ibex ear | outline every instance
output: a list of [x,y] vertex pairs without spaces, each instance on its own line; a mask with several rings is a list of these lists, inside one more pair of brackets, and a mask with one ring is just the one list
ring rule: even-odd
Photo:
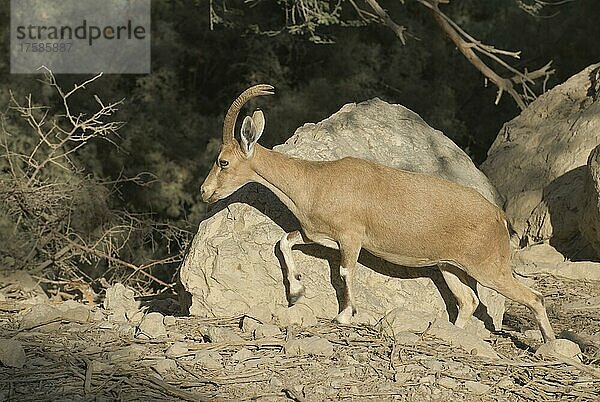
[[263,132],[265,125],[265,120],[263,112],[261,110],[257,110],[252,114],[252,119],[256,128],[257,134],[256,142],[260,138]]
[[241,147],[247,158],[252,157],[254,147],[263,132],[265,123],[263,113],[258,110],[254,112],[252,117],[246,116],[243,122],[241,130]]

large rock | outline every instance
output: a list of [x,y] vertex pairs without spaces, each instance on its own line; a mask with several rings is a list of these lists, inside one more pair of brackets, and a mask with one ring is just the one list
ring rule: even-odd
[[[284,232],[299,228],[298,222],[289,211],[269,190],[251,183],[228,199],[215,205],[209,217],[201,223],[180,271],[181,282],[192,297],[190,311],[192,315],[215,316],[252,315],[253,309],[266,307],[282,322],[286,321],[288,307],[277,243]],[[284,144],[274,148],[280,152],[312,160],[333,160],[348,156],[362,157],[394,167],[434,174],[475,188],[492,202],[500,203],[500,199],[487,179],[473,164],[467,155],[442,133],[431,128],[415,113],[399,105],[389,105],[378,98],[358,104],[348,104],[331,117],[317,124],[305,124]],[[438,316],[456,316],[455,301],[437,270],[396,267],[363,251],[357,268],[355,291],[360,315],[354,319],[374,322],[393,308],[422,311]],[[294,256],[306,287],[306,296],[298,302],[303,309],[310,309],[316,317],[333,318],[338,312],[337,293],[342,289],[337,267],[339,251],[311,245],[294,250]],[[484,305],[477,311],[480,316],[500,327],[504,306],[503,296],[482,287],[478,291]]]
[[[586,161],[591,152],[600,142],[600,102],[598,98],[600,63],[587,68],[567,81],[541,96],[517,117],[505,124],[489,151],[488,158],[481,167],[506,200],[505,209],[523,244],[530,244],[547,240],[563,254],[571,259],[588,259],[595,256],[595,252],[579,229],[580,214],[585,211],[582,197],[585,193]],[[596,215],[595,226],[599,222]]]
[[584,191],[582,199],[582,208],[579,217],[579,228],[584,237],[589,241],[599,257],[600,255],[600,144],[590,154],[587,163],[587,169],[584,181]]
[[557,251],[552,246],[542,243],[525,248],[516,251],[513,256],[514,268],[517,273],[524,276],[547,275],[572,279],[590,281],[600,281],[600,263],[587,261],[576,261],[576,262],[565,260],[564,256]]

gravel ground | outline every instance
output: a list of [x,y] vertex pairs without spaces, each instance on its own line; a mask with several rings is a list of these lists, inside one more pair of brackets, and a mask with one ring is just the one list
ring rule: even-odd
[[517,401],[522,400],[600,400],[600,282],[568,280],[546,276],[527,278],[545,296],[551,321],[557,333],[578,343],[583,351],[577,358],[541,357],[534,354],[542,341],[529,312],[519,305],[508,302],[504,330],[490,335],[486,341],[500,357],[493,359],[482,357],[428,333],[403,333],[393,341],[373,327],[361,325],[341,326],[322,319],[312,327],[281,327],[246,317],[204,319],[168,315],[176,303],[167,299],[161,301],[159,311],[149,314],[146,307],[139,308],[125,287],[108,310],[90,300],[61,302],[43,297],[38,284],[26,277],[0,284],[0,400],[16,401],[203,400],[315,401],[334,400],[457,400]]

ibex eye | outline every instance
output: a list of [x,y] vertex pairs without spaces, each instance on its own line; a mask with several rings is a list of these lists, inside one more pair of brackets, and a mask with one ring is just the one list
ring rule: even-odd
[[228,167],[229,163],[229,161],[225,160],[220,160],[219,159],[218,164],[220,168],[224,168]]

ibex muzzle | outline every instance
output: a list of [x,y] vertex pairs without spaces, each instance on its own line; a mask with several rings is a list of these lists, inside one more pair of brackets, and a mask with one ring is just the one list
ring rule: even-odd
[[305,293],[292,256],[292,247],[299,244],[316,243],[341,250],[340,274],[344,285],[344,292],[336,320],[341,323],[349,323],[355,311],[352,280],[361,247],[392,263],[410,267],[437,266],[458,302],[457,326],[464,327],[480,302],[468,283],[469,277],[532,310],[546,342],[555,338],[541,296],[515,279],[510,265],[510,248],[506,217],[502,211],[473,189],[433,176],[395,169],[361,159],[345,158],[334,161],[308,161],[295,158],[264,148],[257,143],[264,129],[265,121],[262,112],[258,111],[244,119],[239,142],[233,137],[236,118],[242,106],[253,97],[273,94],[271,85],[257,85],[246,90],[234,101],[225,118],[222,146],[217,159],[201,189],[203,201],[212,202],[227,197],[248,182],[258,182],[270,189],[291,211],[299,220],[302,230],[285,234],[280,241],[280,248],[285,260],[290,301],[294,302]]

